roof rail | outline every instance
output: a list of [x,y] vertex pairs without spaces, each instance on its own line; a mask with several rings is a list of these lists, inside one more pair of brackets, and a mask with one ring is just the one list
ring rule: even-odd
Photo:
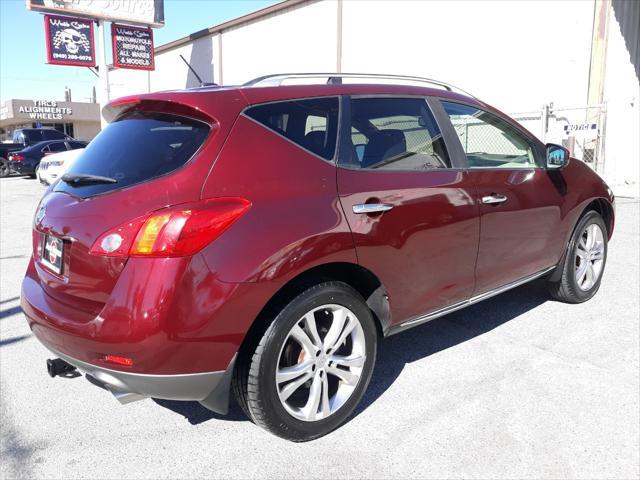
[[442,81],[421,77],[415,76],[376,74],[338,73],[288,73],[286,74],[275,74],[258,77],[242,85],[245,86],[257,87],[276,86],[281,86],[285,81],[289,80],[326,79],[326,84],[338,85],[343,83],[342,79],[387,80],[391,80],[395,82],[405,82],[422,83],[436,86],[444,89],[448,91],[456,91],[473,98],[476,98],[467,92],[451,84]]

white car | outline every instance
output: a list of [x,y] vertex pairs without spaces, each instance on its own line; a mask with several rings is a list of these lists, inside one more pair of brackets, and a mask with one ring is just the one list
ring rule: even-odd
[[56,181],[76,160],[81,155],[85,148],[80,148],[78,149],[70,150],[45,156],[41,161],[36,171],[36,174],[39,181],[44,184],[49,185]]

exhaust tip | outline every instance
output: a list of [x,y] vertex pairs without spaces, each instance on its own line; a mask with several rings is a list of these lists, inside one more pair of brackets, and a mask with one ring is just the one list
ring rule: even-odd
[[47,372],[51,378],[58,376],[75,376],[76,371],[76,367],[70,364],[59,358],[54,359],[47,359],[46,364]]

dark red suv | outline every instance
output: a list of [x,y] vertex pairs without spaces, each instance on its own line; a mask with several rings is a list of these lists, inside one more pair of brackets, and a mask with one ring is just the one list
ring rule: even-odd
[[589,300],[599,288],[614,223],[614,196],[600,177],[560,146],[543,144],[513,120],[488,105],[445,84],[424,79],[326,74],[265,77],[239,87],[208,87],[122,98],[105,107],[113,122],[94,139],[70,170],[48,190],[35,214],[33,234],[33,254],[22,287],[22,306],[35,336],[59,358],[47,361],[51,376],[77,369],[125,403],[145,397],[197,401],[216,412],[227,413],[231,389],[245,412],[255,423],[284,438],[302,442],[328,433],[346,420],[363,396],[374,367],[377,340],[474,303],[538,277],[546,276],[552,297],[571,303]]

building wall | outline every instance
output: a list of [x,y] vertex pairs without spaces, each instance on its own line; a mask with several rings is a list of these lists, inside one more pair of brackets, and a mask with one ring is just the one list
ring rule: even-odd
[[241,27],[232,29],[222,34],[222,68],[224,84],[242,84],[253,78],[268,74],[283,72],[335,71],[337,67],[337,2],[328,1],[307,4],[301,7],[295,7]]
[[[629,51],[622,33],[619,16],[611,14],[609,21],[609,30],[606,59],[606,65],[604,87],[604,100],[607,111],[607,118],[605,148],[605,178],[612,183],[636,183],[640,181],[640,84],[631,56],[634,53]],[[636,31],[636,40],[640,28],[639,24]],[[640,11],[639,7],[636,12]]]
[[87,122],[89,121],[78,121],[73,123],[74,133],[74,138],[85,141],[89,141],[93,139],[100,131],[100,121]]
[[568,104],[584,103],[586,98],[593,10],[593,3],[586,1],[568,1],[540,2],[536,0],[511,2],[493,1],[416,2],[397,0],[393,2],[367,1],[343,2],[343,71],[411,74],[444,80],[455,84],[504,111],[513,112],[536,109],[551,101]]

